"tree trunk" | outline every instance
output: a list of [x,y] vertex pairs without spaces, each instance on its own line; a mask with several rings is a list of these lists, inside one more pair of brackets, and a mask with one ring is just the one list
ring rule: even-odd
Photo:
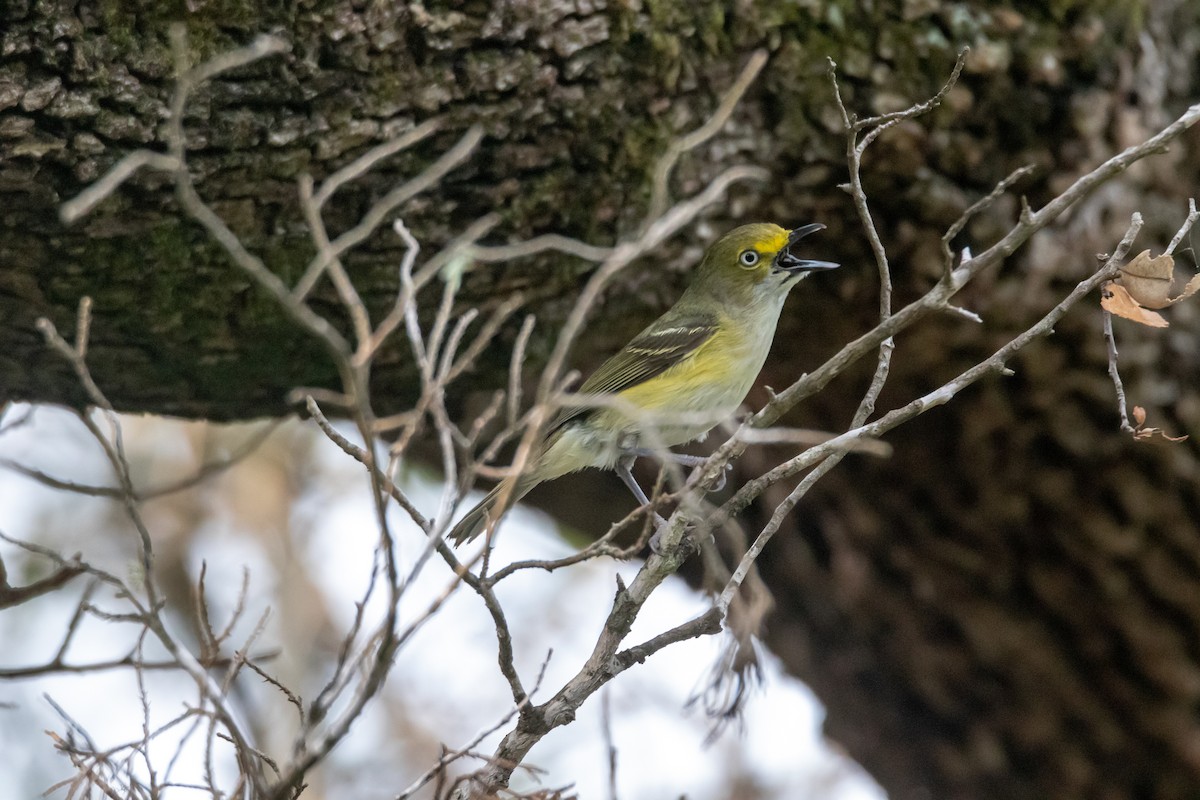
[[[450,10],[413,4],[299,2],[267,9],[198,0],[183,14],[197,60],[271,31],[291,43],[291,52],[224,75],[199,92],[186,120],[192,168],[202,194],[285,281],[296,282],[313,252],[295,201],[298,175],[324,176],[368,148],[430,117],[445,116],[444,133],[352,185],[330,203],[332,231],[348,228],[371,201],[436,158],[469,124],[482,123],[488,136],[476,157],[403,213],[428,248],[442,243],[486,211],[500,211],[504,238],[557,230],[604,244],[635,226],[648,198],[652,163],[672,138],[702,123],[751,50],[766,47],[770,63],[723,133],[683,162],[675,188],[682,195],[735,162],[766,165],[773,177],[708,215],[715,230],[749,219],[827,223],[820,254],[851,266],[789,306],[763,383],[780,387],[871,325],[876,291],[869,253],[844,193],[844,140],[826,76],[826,55],[837,60],[847,104],[864,114],[902,108],[937,91],[962,44],[974,47],[963,80],[935,113],[892,129],[869,152],[863,172],[904,301],[938,279],[940,232],[1017,165],[1038,164],[1038,175],[1019,188],[1036,207],[1105,155],[1140,139],[1200,94],[1200,7],[1188,0],[1019,4],[1022,9],[922,2],[753,4],[629,2],[467,4]],[[793,532],[773,540],[761,566],[778,602],[767,641],[829,707],[828,731],[897,798],[1177,798],[1200,796],[1200,499],[1196,445],[1133,442],[1119,432],[1097,309],[1080,309],[1014,365],[1017,375],[984,383],[891,436],[892,459],[851,456],[802,503]],[[135,147],[159,149],[172,72],[165,25],[182,13],[176,6],[72,3],[9,1],[0,13],[0,399],[82,404],[77,379],[44,345],[34,321],[44,314],[69,335],[79,298],[91,295],[96,312],[88,363],[118,409],[223,420],[283,415],[291,387],[336,385],[331,365],[178,209],[162,175],[142,174],[74,228],[58,223],[56,208]],[[959,299],[986,321],[931,320],[900,340],[884,405],[905,401],[981,359],[1029,323],[1117,241],[1135,208],[1148,217],[1141,241],[1161,247],[1181,220],[1200,169],[1200,139],[1194,132],[1178,151],[1132,170]],[[1195,308],[1178,306],[1167,334],[1118,328],[1129,395],[1169,432],[1200,434]],[[573,362],[585,370],[673,300],[703,243],[693,236],[619,278]],[[587,266],[562,257],[475,269],[466,278],[463,304],[494,305],[518,290],[539,320],[530,352],[534,374]],[[354,281],[375,313],[391,302],[402,244],[387,234],[348,260]],[[864,365],[788,421],[830,429],[847,423],[868,376]],[[373,385],[380,413],[403,406],[417,386],[400,347],[381,363]],[[1012,221],[1017,203],[1006,198],[974,220],[957,245],[987,245]],[[501,386],[514,329],[507,329],[465,388],[488,391]],[[787,455],[764,447],[743,460],[743,478]],[[771,497],[750,513],[762,522]]]

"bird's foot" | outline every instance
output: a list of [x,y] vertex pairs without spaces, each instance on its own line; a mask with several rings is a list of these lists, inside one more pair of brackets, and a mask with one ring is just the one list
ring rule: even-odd
[[[672,551],[686,559],[699,550],[694,535],[694,531],[687,530],[696,526],[698,520],[686,516],[683,521],[683,532]],[[649,546],[653,554],[664,555],[663,537],[669,528],[668,521],[655,514],[656,529],[649,541]]]
[[[629,451],[629,455],[636,457],[654,457],[664,460],[668,460],[688,468],[696,468],[704,465],[709,461],[709,456],[702,456],[641,448],[636,448]],[[720,491],[725,487],[727,480],[727,473],[733,466],[728,463],[723,467],[714,484],[708,487],[708,491]]]
[[657,555],[661,555],[661,537],[667,525],[667,520],[657,513],[654,514],[655,524],[655,531],[652,535],[649,541],[649,545],[651,552]]
[[714,483],[709,487],[709,491],[715,492],[719,492],[726,486],[728,473],[732,468],[732,464],[726,463],[716,477]]

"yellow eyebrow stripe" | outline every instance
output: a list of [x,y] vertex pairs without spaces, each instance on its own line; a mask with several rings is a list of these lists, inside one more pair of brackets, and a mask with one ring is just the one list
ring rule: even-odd
[[779,233],[758,241],[755,246],[763,256],[770,256],[776,254],[786,246],[788,240],[789,232],[782,229]]

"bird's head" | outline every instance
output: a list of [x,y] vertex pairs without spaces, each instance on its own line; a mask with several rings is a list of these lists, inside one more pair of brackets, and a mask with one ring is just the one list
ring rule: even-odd
[[819,223],[804,225],[790,231],[771,223],[756,223],[742,226],[730,231],[710,247],[697,271],[696,283],[718,292],[752,289],[772,291],[777,290],[782,294],[811,272],[836,268],[836,263],[802,258],[799,253],[801,239],[826,227]]

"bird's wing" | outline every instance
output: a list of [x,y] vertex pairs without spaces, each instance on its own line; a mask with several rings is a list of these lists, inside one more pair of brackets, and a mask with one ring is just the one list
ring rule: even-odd
[[[628,343],[623,349],[603,363],[580,387],[579,393],[587,395],[616,394],[658,376],[685,359],[715,334],[718,327],[717,315],[701,312],[693,312],[675,316],[669,315],[653,324]],[[568,422],[595,412],[597,408],[581,406],[563,409],[549,427],[550,432],[556,430]]]

